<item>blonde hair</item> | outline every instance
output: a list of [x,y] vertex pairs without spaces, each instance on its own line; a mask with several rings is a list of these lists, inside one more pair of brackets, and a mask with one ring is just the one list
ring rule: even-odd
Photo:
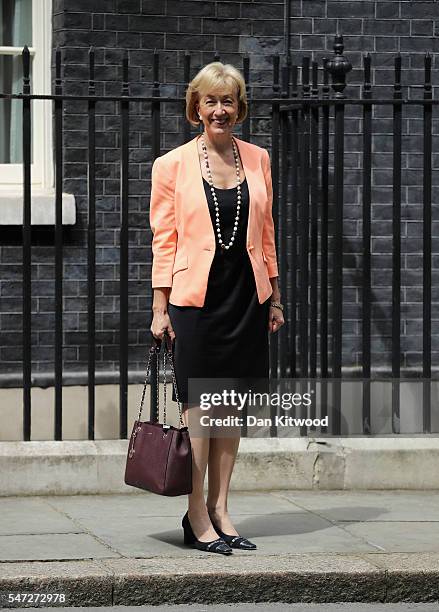
[[189,84],[186,93],[186,118],[192,125],[197,126],[200,122],[196,109],[196,105],[200,98],[208,93],[225,87],[229,87],[236,92],[238,103],[238,112],[237,123],[241,122],[246,118],[248,110],[245,81],[240,72],[232,64],[224,64],[220,62],[213,62],[203,67],[192,80]]

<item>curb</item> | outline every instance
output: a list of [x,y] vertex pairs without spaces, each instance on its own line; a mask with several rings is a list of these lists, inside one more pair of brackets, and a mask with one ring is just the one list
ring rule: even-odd
[[338,555],[316,554],[255,557],[251,559],[251,553],[244,553],[228,559],[204,553],[197,568],[194,556],[164,560],[159,558],[137,559],[108,559],[96,561],[1,563],[0,590],[4,598],[7,592],[65,593],[68,600],[57,605],[67,607],[90,606],[180,604],[191,603],[284,602],[288,603],[303,602],[327,603],[334,602],[430,602],[439,600],[439,553]]

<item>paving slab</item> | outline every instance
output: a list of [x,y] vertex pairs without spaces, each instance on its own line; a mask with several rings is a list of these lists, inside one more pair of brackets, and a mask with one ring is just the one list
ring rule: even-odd
[[63,533],[76,532],[77,529],[70,519],[48,505],[47,501],[43,497],[21,498],[19,503],[17,503],[17,498],[0,498],[0,536],[14,534]]
[[377,550],[372,544],[368,544],[364,538],[348,532],[328,521],[310,513],[278,514],[274,513],[264,518],[264,522],[259,521],[256,517],[244,522],[236,521],[237,531],[247,534],[249,538],[259,543],[265,554],[274,554],[286,552],[301,553],[314,552],[318,553],[329,552],[335,553],[364,552]]
[[0,561],[14,561],[68,559],[99,558],[120,556],[118,552],[114,551],[103,543],[99,542],[97,538],[84,533],[50,534],[35,534],[0,536]]
[[439,544],[439,523],[407,521],[408,522],[379,522],[375,521],[365,523],[337,522],[347,532],[366,541],[372,545],[386,552],[433,552],[438,550]]
[[291,502],[300,508],[304,508],[330,520],[339,521],[417,521],[421,519],[425,521],[439,521],[439,492],[431,491],[392,491],[370,490],[368,491],[322,491],[316,496],[314,492],[304,491],[270,491],[274,495]]
[[361,555],[363,559],[377,567],[387,570],[388,573],[395,572],[423,572],[427,574],[431,574],[435,572],[439,569],[439,552],[425,552],[421,553],[394,553],[378,554],[374,553]]

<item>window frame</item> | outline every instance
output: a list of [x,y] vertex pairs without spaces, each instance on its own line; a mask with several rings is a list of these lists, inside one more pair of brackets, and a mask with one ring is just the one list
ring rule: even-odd
[[[52,0],[32,0],[32,45],[29,49],[32,57],[32,94],[43,95],[51,92],[51,54],[52,32]],[[53,162],[51,153],[52,133],[52,100],[32,100],[32,145],[31,184],[37,188],[48,189],[53,188],[54,180]],[[6,163],[0,165],[0,192],[13,188],[22,189],[23,177],[23,164]],[[0,47],[0,53],[8,55],[22,55],[22,48],[16,47]]]

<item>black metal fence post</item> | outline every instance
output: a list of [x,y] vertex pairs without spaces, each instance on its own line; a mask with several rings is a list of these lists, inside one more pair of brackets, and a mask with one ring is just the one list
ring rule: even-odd
[[400,328],[401,306],[401,172],[402,150],[402,106],[400,102],[402,98],[401,79],[401,56],[399,53],[395,58],[395,72],[393,118],[393,186],[392,255],[392,432],[400,433]]
[[120,375],[119,394],[120,402],[119,406],[120,414],[120,438],[127,438],[128,390],[128,294],[129,287],[128,282],[128,272],[129,260],[128,241],[129,237],[128,232],[129,180],[129,97],[128,70],[128,55],[125,51],[122,63],[122,98],[120,102],[120,245],[120,312],[119,341],[119,361]]
[[[323,104],[322,109],[321,157],[321,189],[320,230],[320,267],[321,273],[320,282],[320,375],[322,380],[321,387],[321,417],[328,406],[328,385],[326,381],[328,377],[328,304],[328,238],[329,192],[329,142],[330,132],[329,127],[330,108],[329,104]],[[328,58],[323,58],[323,72],[322,101],[330,101],[329,73],[326,64]],[[321,434],[327,433],[327,426],[321,426]]]
[[[363,398],[362,418],[363,424],[363,433],[368,435],[371,431],[371,408],[370,404],[371,394],[370,380],[371,372],[371,278],[371,211],[372,169],[372,104],[365,103],[363,110],[363,206],[362,214],[363,254],[362,305],[362,373],[364,381],[362,386]],[[364,58],[364,86],[363,96],[367,102],[371,98],[371,59],[368,53]]]
[[22,231],[23,247],[22,251],[23,271],[23,284],[22,299],[23,319],[22,354],[23,364],[23,439],[26,441],[30,440],[31,432],[31,354],[32,347],[31,338],[31,216],[31,111],[30,86],[30,57],[29,48],[25,46],[22,53],[23,71],[23,100],[22,104],[23,138],[23,220]]
[[[275,99],[279,99],[280,91],[280,58],[278,54],[273,56],[273,83],[272,88],[274,100],[272,102],[272,147],[271,170],[272,176],[273,198],[272,212],[275,229],[275,237],[279,236],[279,145],[280,103]],[[278,333],[270,334],[270,378],[278,378]]]
[[[287,279],[289,275],[287,251],[288,237],[288,226],[287,222],[288,210],[288,201],[287,203],[290,162],[289,157],[290,125],[290,112],[281,112],[280,123],[281,158],[279,212],[278,219],[278,244],[279,256],[278,260],[280,286],[284,294],[286,293],[287,283]],[[283,378],[287,376],[288,348],[288,340],[289,316],[285,320],[285,324],[279,331],[279,369],[280,377]],[[287,64],[282,66],[281,93],[281,98],[285,99],[289,97],[289,88],[290,68]]]
[[[299,145],[299,109],[297,105],[293,105],[291,112],[291,133],[289,146],[291,153],[291,188],[288,194],[288,199],[290,203],[291,213],[290,212],[291,225],[287,228],[291,241],[289,266],[290,274],[290,282],[288,287],[287,302],[290,308],[289,317],[288,337],[289,347],[289,368],[288,373],[290,377],[294,378],[297,374],[297,344],[296,340],[297,330],[297,279],[298,263],[297,258],[298,252],[297,248],[299,195],[298,191]],[[293,63],[291,67],[292,77],[292,88],[291,95],[293,100],[298,97],[298,66]]]
[[[300,262],[299,299],[299,330],[300,374],[302,378],[308,378],[309,372],[309,242],[309,231],[310,213],[309,209],[310,185],[310,107],[309,103],[310,95],[310,57],[304,56],[302,62],[302,97],[300,141],[299,147],[300,153],[300,214],[299,235],[300,253],[299,258]],[[308,428],[304,425],[300,425],[300,435],[305,437]],[[299,417],[306,418],[306,407],[302,404]],[[302,395],[308,391],[306,382],[302,382],[301,387]]]
[[63,169],[63,87],[61,75],[61,50],[56,48],[56,66],[55,95],[59,97],[55,101],[55,230],[55,360],[55,440],[62,440],[62,387],[63,365],[63,236],[62,213]]
[[[161,109],[160,96],[159,65],[159,54],[154,50],[153,59],[153,81],[151,111],[152,137],[152,163],[160,154],[160,113]],[[159,399],[158,395],[159,391],[158,385],[159,359],[157,351],[151,360],[150,379],[150,420],[153,421],[157,420],[157,408]],[[186,59],[185,68],[185,78],[189,79],[189,73],[190,63]]]
[[[191,57],[190,53],[186,51],[184,58],[184,77],[183,75],[184,80],[185,92],[190,81],[190,77]],[[185,119],[186,101],[184,98],[182,108],[183,108],[184,134],[184,142],[189,142],[191,135],[191,126],[189,122]]]
[[[243,74],[246,85],[246,92],[247,100],[248,104],[251,104],[250,97],[250,57],[246,54],[243,58]],[[250,114],[247,114],[247,116],[243,123],[242,128],[242,139],[249,141],[250,139]]]
[[[344,91],[346,84],[346,74],[352,67],[350,63],[343,55],[344,44],[342,34],[338,32],[335,38],[334,50],[335,55],[332,59],[327,61],[327,67],[332,77],[332,87],[335,92],[334,109],[335,116],[334,137],[334,201],[335,205],[334,226],[334,254],[333,277],[333,332],[332,377],[340,380],[342,373],[343,295],[343,225],[344,213],[343,209],[344,197],[344,130],[345,114]],[[336,382],[333,387],[333,408],[332,421],[334,434],[341,434],[341,385]]]
[[[311,201],[310,224],[310,370],[309,374],[311,379],[315,379],[317,375],[318,331],[318,219],[319,185],[319,108],[317,104],[312,104],[310,111],[310,189]],[[312,76],[311,99],[315,101],[318,96],[318,61],[312,61]],[[311,403],[309,417],[313,420],[316,416],[316,402]],[[309,389],[315,398],[317,389],[315,382],[311,380]],[[310,429],[314,431],[316,426],[312,425]]]
[[430,54],[426,54],[424,58],[424,98],[425,102],[423,114],[423,380],[423,433],[431,433],[431,428],[431,331],[432,273],[432,151],[432,93],[431,72],[432,58]]
[[89,84],[88,93],[90,97],[88,101],[88,162],[87,166],[88,224],[87,232],[88,242],[87,248],[88,290],[88,395],[88,440],[93,440],[95,436],[95,363],[96,358],[95,351],[95,332],[96,324],[95,320],[96,292],[96,201],[95,137],[96,133],[95,117],[96,113],[95,88],[94,62],[95,58],[94,50],[92,47],[89,52]]
[[300,252],[299,259],[300,263],[299,296],[299,342],[300,364],[300,376],[304,378],[308,377],[309,325],[309,295],[308,291],[309,279],[309,264],[308,260],[309,250],[309,134],[309,105],[307,101],[310,95],[309,68],[309,57],[304,57],[302,61],[302,94],[303,100],[301,109],[299,146],[300,164],[300,186],[299,190],[300,196],[300,207],[299,238]]

